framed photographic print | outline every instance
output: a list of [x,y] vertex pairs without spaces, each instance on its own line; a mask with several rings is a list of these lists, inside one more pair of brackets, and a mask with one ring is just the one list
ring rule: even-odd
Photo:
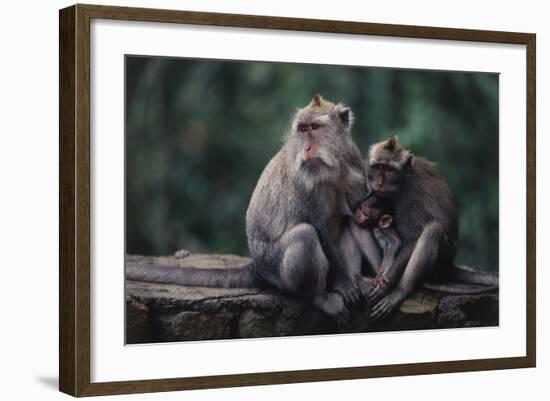
[[76,5],[60,11],[60,391],[76,396],[147,392],[528,367],[535,367],[535,34],[86,5]]

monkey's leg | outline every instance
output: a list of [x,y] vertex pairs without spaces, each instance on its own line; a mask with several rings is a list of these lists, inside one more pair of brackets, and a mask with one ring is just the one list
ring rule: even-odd
[[374,304],[388,294],[398,281],[401,276],[406,265],[405,263],[397,264],[395,261],[396,256],[401,246],[401,241],[397,232],[394,228],[390,227],[384,229],[376,228],[372,231],[380,244],[381,240],[385,245],[380,271],[375,280],[374,288],[368,293],[368,301]]
[[[369,232],[362,238],[367,238],[367,242],[362,242],[361,247],[354,237],[351,230],[351,226],[357,227],[354,223],[349,226],[345,227],[340,236],[339,249],[346,274],[353,288],[347,291],[358,292],[354,303],[366,301],[368,295],[374,287],[374,280],[363,276],[361,273],[362,261],[364,256],[362,247],[367,247],[371,245],[368,242],[371,237]],[[344,288],[339,291],[346,291]],[[376,248],[374,251],[379,252]],[[368,231],[364,229],[362,231]]]
[[342,232],[340,237],[339,248],[345,270],[350,278],[354,277],[361,274],[362,254],[361,250],[358,244],[355,240],[351,232],[351,227],[346,227]]
[[411,294],[416,287],[432,270],[438,256],[441,242],[444,232],[439,223],[429,223],[424,229],[415,246],[411,256],[401,277],[396,287],[385,297],[374,306],[372,312],[372,318],[376,320],[382,319],[389,315],[405,298]]
[[382,258],[381,250],[374,235],[370,229],[360,227],[355,224],[350,224],[349,228],[352,236],[354,239],[362,255],[366,259],[374,274],[378,274],[380,270]]
[[316,306],[340,324],[345,325],[349,319],[349,312],[342,297],[336,293],[327,292],[327,277],[329,269],[329,262],[322,249],[316,230],[310,224],[299,224],[286,232],[281,238],[279,244],[283,252],[283,256],[280,268],[280,276],[281,290],[289,292]]
[[[376,237],[371,229],[361,227],[356,224],[350,224],[349,231],[354,243],[360,254],[368,263],[372,274],[380,275],[382,267],[382,256],[381,247]],[[369,278],[361,275],[361,258],[358,263],[347,270],[355,276],[352,276],[353,281],[359,289],[364,300],[369,301],[369,296],[376,287],[376,283],[375,279]]]
[[342,296],[347,305],[354,305],[363,299],[362,294],[360,290],[353,279],[347,272],[340,253],[340,249],[337,248],[330,237],[329,231],[326,226],[318,226],[316,230],[321,248],[329,263],[331,279],[331,282],[329,288]]

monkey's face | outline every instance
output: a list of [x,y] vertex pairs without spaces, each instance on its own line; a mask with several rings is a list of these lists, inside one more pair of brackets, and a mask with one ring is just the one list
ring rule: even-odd
[[413,154],[403,149],[399,144],[396,136],[392,136],[388,140],[372,145],[369,152],[367,171],[367,179],[369,188],[378,196],[390,198],[399,195],[404,177],[412,170]]
[[402,174],[401,171],[387,164],[377,163],[369,166],[368,171],[367,178],[369,186],[374,193],[378,196],[387,197],[391,197],[395,195],[400,191]]
[[323,181],[337,180],[341,174],[341,166],[352,150],[352,144],[350,131],[351,121],[351,110],[343,105],[326,101],[317,95],[313,99],[309,105],[297,112],[290,131],[288,139],[291,151],[292,163],[296,171],[308,177],[308,180]]
[[375,196],[371,195],[362,202],[360,206],[355,212],[353,218],[354,222],[365,227],[378,227],[387,228],[391,223],[392,219],[389,214],[390,210],[383,201]]
[[377,226],[377,222],[382,215],[381,209],[372,208],[368,208],[362,206],[356,210],[353,217],[354,222],[362,226],[369,227],[373,227]]

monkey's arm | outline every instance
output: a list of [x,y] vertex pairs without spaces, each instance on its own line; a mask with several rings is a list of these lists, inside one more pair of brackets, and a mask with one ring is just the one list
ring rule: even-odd
[[328,230],[324,228],[317,228],[317,230],[321,246],[329,263],[331,276],[334,278],[334,291],[338,292],[344,299],[347,304],[354,304],[360,301],[362,295],[358,287],[357,287],[345,268],[338,250],[328,235]]
[[397,232],[392,226],[383,230],[377,228],[373,230],[374,234],[378,241],[384,243],[382,247],[384,251],[379,273],[376,277],[374,287],[368,295],[369,302],[375,303],[385,296],[397,283],[402,275],[413,252],[415,246],[407,246],[401,247],[401,240]]
[[401,246],[401,240],[396,230],[392,226],[384,229],[376,228],[373,231],[375,236],[382,247],[383,251],[383,258],[381,264],[379,276],[381,276],[388,285],[395,285],[395,284],[401,275],[406,265],[401,263],[401,266],[395,262],[397,254]]
[[[418,284],[425,280],[427,275],[434,266],[438,256],[441,252],[440,247],[444,231],[440,223],[436,222],[431,222],[426,224],[420,236],[416,241],[412,240],[408,242],[409,245],[404,247],[396,258],[396,263],[404,262],[407,266],[403,269],[402,274],[397,283],[387,295],[373,306],[371,315],[374,320],[383,319],[391,313],[401,302],[404,299],[412,293]],[[403,249],[410,255],[404,260]],[[409,252],[410,247],[414,250]]]
[[365,199],[369,193],[366,180],[366,173],[364,168],[364,164],[361,158],[361,162],[358,163],[360,167],[350,168],[350,191],[346,195],[346,201],[349,206],[351,210],[355,210],[361,202],[361,201]]
[[380,272],[381,262],[382,260],[381,247],[374,235],[371,229],[361,227],[354,223],[349,223],[349,229],[354,240],[357,244],[357,246],[363,257],[367,260],[369,265],[372,269],[373,273],[376,274]]

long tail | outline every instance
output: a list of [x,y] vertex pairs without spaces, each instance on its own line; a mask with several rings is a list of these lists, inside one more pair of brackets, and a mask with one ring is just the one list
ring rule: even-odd
[[454,265],[450,272],[450,280],[463,283],[474,284],[489,286],[499,286],[499,278],[497,274],[493,273],[485,272],[476,270],[466,266]]
[[224,288],[252,288],[257,287],[259,283],[254,273],[253,262],[248,265],[241,267],[217,268],[199,268],[155,265],[145,266],[141,265],[129,264],[126,267],[126,278],[132,280],[158,283]]
[[462,284],[458,283],[424,283],[422,287],[429,290],[434,291],[450,294],[465,295],[473,295],[494,292],[498,290],[498,286],[486,286],[466,287]]
[[[498,291],[499,285],[499,279],[497,274],[475,270],[469,267],[465,266],[454,265],[450,270],[449,279],[452,282],[444,283],[424,283],[422,287],[429,290],[452,294],[479,294]],[[477,285],[474,287],[469,287],[468,284]]]

